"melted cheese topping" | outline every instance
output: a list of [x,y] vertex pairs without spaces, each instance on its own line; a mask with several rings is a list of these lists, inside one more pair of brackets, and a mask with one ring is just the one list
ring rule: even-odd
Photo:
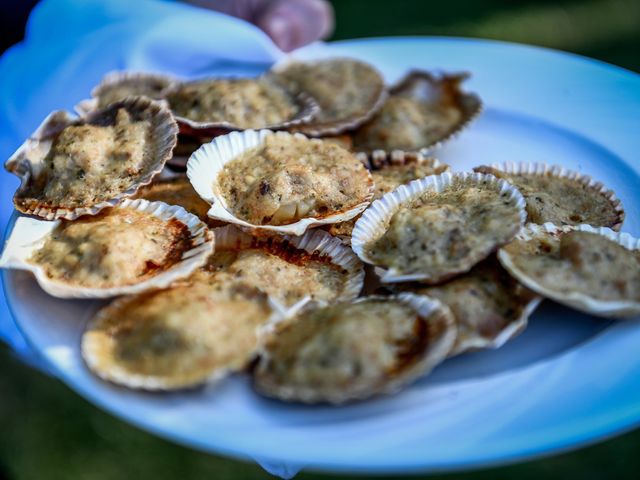
[[225,284],[192,283],[187,285],[130,297],[124,301],[115,302],[114,307],[109,306],[98,315],[99,320],[85,333],[83,344],[92,343],[92,350],[89,365],[102,376],[122,382],[127,376],[135,375],[148,377],[164,388],[176,388],[201,383],[213,374],[228,370],[233,371],[241,369],[248,363],[258,346],[257,328],[267,322],[271,313],[264,296],[248,288]]
[[335,145],[299,137],[274,135],[266,138],[264,144],[248,151],[227,163],[218,176],[217,187],[234,215],[253,224],[285,225],[306,217],[321,217],[345,211],[367,200],[370,189],[370,176],[363,164],[347,151]]
[[401,96],[392,96],[386,101],[381,110],[372,120],[358,130],[354,136],[354,149],[368,151],[377,149],[415,151],[431,145],[444,138],[459,125],[463,117],[462,111],[454,105],[431,104],[418,99]]
[[84,217],[72,222],[62,222],[51,234],[40,249],[35,252],[30,261],[35,264],[43,266],[48,277],[71,284],[84,287],[106,288],[134,284],[154,275],[180,261],[182,253],[191,247],[189,229],[184,225],[176,221],[167,222],[149,214],[132,209],[112,209],[108,213],[88,217]]
[[545,288],[561,294],[576,292],[581,293],[595,299],[606,301],[625,300],[640,301],[640,251],[631,251],[600,235],[586,232],[568,232],[559,237],[550,235],[528,241],[516,240],[503,248],[509,255],[516,268]]
[[523,287],[500,266],[495,257],[495,255],[477,265],[469,272],[441,285],[427,287],[421,286],[412,286],[407,289],[419,294],[437,298],[450,307],[458,327],[457,346],[453,349],[458,353],[464,350],[464,344],[468,342],[474,343],[475,339],[493,340],[512,324],[520,321],[526,307],[537,297],[534,293]]
[[[279,252],[275,249],[271,252],[260,249],[248,249],[234,252],[236,256],[224,270],[234,276],[237,280],[256,287],[281,303],[290,306],[306,297],[319,301],[329,301],[334,300],[343,293],[348,274],[325,258],[323,262],[302,251],[293,249],[287,254],[284,250]],[[229,261],[229,252],[222,251],[222,258],[217,261],[221,264]]]
[[176,91],[168,95],[168,100],[175,114],[198,122],[226,122],[243,129],[256,129],[279,124],[290,120],[298,113],[299,109],[293,97],[285,90],[269,81],[262,79],[217,79],[184,84]]
[[529,222],[540,224],[550,222],[559,225],[577,225],[585,223],[594,226],[600,226],[611,227],[619,223],[620,217],[616,211],[615,206],[606,196],[584,183],[564,177],[560,177],[549,174],[542,175],[512,174],[505,173],[490,167],[479,167],[474,170],[484,173],[490,173],[511,183],[519,189],[526,201],[526,207]]
[[45,160],[44,173],[36,182],[43,183],[39,198],[41,202],[70,207],[92,205],[111,198],[131,187],[149,159],[150,154],[147,148],[152,125],[147,121],[132,121],[128,112],[124,109],[118,109],[114,126],[80,125],[68,126],[59,134]]
[[293,63],[277,75],[294,86],[294,88],[307,92],[317,101],[321,108],[320,114],[310,123],[329,123],[354,117],[360,117],[368,114],[381,96],[384,88],[384,81],[377,71],[367,64],[357,61],[342,59],[336,59],[307,63]]
[[430,190],[408,205],[401,206],[391,218],[384,234],[365,247],[376,264],[395,269],[403,274],[427,274],[429,283],[443,280],[457,273],[468,271],[475,264],[487,256],[499,246],[511,240],[520,229],[519,210],[512,201],[493,189],[455,183],[438,193]]
[[371,394],[419,360],[427,348],[430,336],[426,322],[418,317],[415,311],[400,302],[389,300],[368,300],[352,304],[341,304],[305,312],[279,331],[267,345],[268,362],[256,372],[255,380],[259,389],[273,394],[274,387],[311,392],[317,400],[329,398],[335,400],[336,394],[345,399],[366,393]]

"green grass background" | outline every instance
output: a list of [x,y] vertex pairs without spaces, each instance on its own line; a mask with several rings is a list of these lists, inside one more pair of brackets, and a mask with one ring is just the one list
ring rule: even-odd
[[[159,439],[126,424],[95,408],[59,382],[30,369],[14,359],[8,350],[0,346],[0,478],[25,480],[58,479],[98,480],[231,479],[262,479],[271,477],[256,465],[196,452]],[[489,38],[528,43],[570,51],[604,60],[640,72],[640,0],[540,1],[507,0],[473,1],[449,0],[445,2],[410,0],[333,0],[338,20],[333,39],[395,35],[448,35]],[[428,478],[453,480],[550,479],[640,479],[640,430],[579,451],[517,465],[461,474],[440,475]],[[312,480],[349,477],[302,472],[297,479]]]

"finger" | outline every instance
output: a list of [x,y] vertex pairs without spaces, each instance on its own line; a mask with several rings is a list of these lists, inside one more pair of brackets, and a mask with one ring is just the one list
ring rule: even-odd
[[283,51],[288,52],[317,40],[325,38],[332,33],[334,25],[334,13],[330,4],[324,0],[279,0],[270,4],[255,21],[256,25],[267,33]]

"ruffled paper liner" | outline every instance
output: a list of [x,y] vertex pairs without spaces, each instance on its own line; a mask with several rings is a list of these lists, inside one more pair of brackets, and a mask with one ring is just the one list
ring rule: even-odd
[[[212,218],[236,225],[246,230],[253,231],[259,231],[293,235],[301,235],[308,229],[315,226],[340,222],[348,220],[359,214],[368,206],[373,194],[373,182],[369,175],[370,189],[370,195],[362,202],[346,210],[321,217],[307,217],[286,225],[260,225],[252,224],[233,215],[227,208],[226,201],[220,193],[217,183],[218,176],[226,164],[250,149],[261,145],[268,136],[273,135],[307,138],[299,134],[292,134],[285,132],[274,132],[270,130],[246,130],[217,137],[210,143],[204,145],[191,156],[187,164],[187,174],[194,188],[203,199],[212,205],[208,215]],[[322,142],[312,138],[311,142]]]
[[22,216],[17,219],[0,258],[0,268],[8,268],[24,270],[32,272],[41,288],[50,295],[60,298],[106,298],[120,295],[140,293],[148,290],[165,288],[175,281],[187,277],[197,269],[206,263],[207,259],[214,249],[214,238],[208,227],[195,216],[178,206],[170,206],[162,202],[151,202],[141,199],[124,201],[115,209],[132,209],[157,217],[166,222],[173,219],[187,226],[191,235],[191,248],[183,253],[180,261],[137,283],[104,288],[86,287],[70,284],[58,279],[49,278],[43,266],[29,262],[34,253],[42,247],[48,236],[61,224],[60,220],[52,221],[44,221],[29,217]]
[[[104,109],[96,110],[81,118],[76,118],[64,110],[51,113],[32,135],[9,159],[5,165],[6,169],[20,178],[21,183],[14,196],[14,204],[17,210],[23,213],[40,217],[46,220],[62,219],[73,220],[83,215],[94,215],[106,208],[115,206],[125,198],[134,195],[141,186],[149,184],[156,175],[163,169],[166,162],[171,156],[177,140],[178,127],[170,111],[161,104],[143,97],[133,97],[110,105]],[[44,161],[51,149],[56,138],[66,127],[74,125],[92,124],[105,125],[105,119],[110,120],[121,107],[125,109],[136,119],[146,115],[152,124],[153,150],[149,156],[153,161],[140,173],[138,178],[131,187],[112,198],[95,204],[69,208],[59,205],[41,204],[33,197],[27,206],[24,195],[29,192],[33,178],[41,174],[44,167]]]
[[[498,251],[498,259],[504,268],[521,283],[538,294],[562,304],[590,314],[606,317],[626,317],[640,314],[640,302],[631,300],[601,300],[580,292],[573,292],[565,293],[546,287],[517,266],[509,253],[504,247]],[[542,225],[534,224],[527,224],[516,237],[514,241],[525,241],[544,238],[557,238],[568,232],[577,231],[598,234],[614,242],[631,251],[640,251],[640,239],[633,237],[627,233],[616,232],[606,227],[594,227],[584,224],[576,226],[557,226],[551,223],[546,223]]]
[[[565,178],[585,186],[606,198],[612,206],[616,214],[616,221],[608,227],[615,231],[619,231],[623,223],[625,216],[625,212],[622,204],[613,191],[607,188],[602,182],[596,181],[588,175],[575,171],[570,170],[558,165],[550,165],[545,163],[531,162],[522,162],[518,163],[514,162],[507,162],[503,163],[496,163],[489,165],[489,169],[495,169],[510,175],[523,175],[550,176],[558,178]],[[492,174],[483,166],[473,168],[475,172]]]
[[[408,152],[397,150],[389,152],[382,150],[376,150],[369,154],[361,152],[355,155],[370,171],[377,171],[396,166],[402,166],[411,164],[420,165],[425,164],[434,169],[442,169],[443,172],[451,170],[448,165],[433,157],[429,157],[417,152]],[[333,235],[339,238],[347,245],[351,245],[351,233],[345,233],[340,227],[340,224],[333,224],[324,228]],[[352,225],[351,232],[357,218],[355,218],[346,223]]]
[[332,264],[338,266],[344,271],[346,276],[341,294],[332,301],[349,301],[357,298],[363,288],[365,275],[362,263],[349,247],[344,245],[340,240],[321,230],[311,230],[300,236],[276,235],[255,237],[231,225],[213,229],[216,240],[216,251],[233,250],[241,250],[251,248],[258,248],[267,243],[276,243],[281,246],[283,250],[291,249],[302,250],[315,257],[329,259]]
[[[383,283],[391,283],[417,281],[429,282],[432,276],[428,273],[422,273],[404,274],[394,268],[383,268],[367,252],[367,246],[379,238],[386,232],[391,217],[403,206],[409,204],[428,191],[441,192],[454,183],[461,182],[470,186],[479,185],[492,188],[501,195],[505,195],[512,205],[519,213],[520,226],[524,225],[526,217],[525,200],[517,189],[510,184],[491,175],[467,172],[454,174],[446,172],[439,175],[434,175],[413,181],[398,188],[372,203],[358,220],[353,231],[351,244],[354,251],[363,262],[380,267],[375,270]],[[471,263],[465,271],[452,271],[450,277],[469,270],[475,265]],[[448,278],[441,278],[442,282]]]
[[[377,77],[376,93],[372,97],[370,102],[366,105],[363,113],[327,122],[315,122],[312,120],[296,127],[292,128],[293,131],[298,132],[310,137],[320,137],[338,135],[350,130],[354,130],[372,118],[382,107],[388,96],[388,94],[382,74],[376,70],[373,66],[351,58],[333,58],[323,60],[338,60],[353,61],[365,65],[375,73]],[[279,62],[272,68],[271,73],[276,76],[287,68],[292,63],[314,63],[312,62],[301,62],[293,58],[286,58]]]
[[[292,386],[273,381],[268,374],[269,365],[273,360],[269,350],[270,343],[280,341],[288,329],[295,328],[296,318],[291,318],[276,325],[271,333],[271,337],[265,340],[265,348],[261,351],[259,360],[253,372],[255,389],[263,395],[290,402],[340,404],[352,401],[362,400],[375,395],[396,393],[409,384],[426,375],[436,366],[446,359],[455,341],[457,333],[454,319],[449,309],[436,299],[407,293],[402,293],[397,295],[361,297],[352,303],[358,303],[370,300],[382,300],[399,301],[414,310],[418,317],[428,322],[438,322],[437,335],[429,337],[429,347],[420,353],[421,358],[406,368],[387,376],[384,380],[361,390],[344,391],[344,389],[332,389],[321,392],[314,388]],[[303,315],[307,308],[318,308],[310,304],[299,312]]]
[[[470,77],[469,72],[452,74],[431,72],[420,70],[412,70],[394,86],[390,87],[389,92],[391,96],[408,91],[414,91],[418,97],[430,97],[429,91],[440,89],[446,89],[454,96],[457,108],[461,111],[462,117],[458,123],[443,136],[420,147],[417,151],[427,156],[456,138],[482,113],[483,103],[477,94],[463,91],[459,88],[461,83]],[[355,151],[361,152],[358,147],[354,146]],[[371,152],[362,151],[366,154]]]

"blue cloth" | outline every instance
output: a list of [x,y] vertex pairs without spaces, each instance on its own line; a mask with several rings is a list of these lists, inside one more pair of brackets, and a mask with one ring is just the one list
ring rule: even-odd
[[[126,69],[165,72],[189,78],[211,74],[254,74],[264,70],[283,55],[266,34],[251,24],[233,17],[179,3],[154,0],[44,0],[36,6],[29,19],[25,40],[8,50],[0,59],[0,159],[6,160],[37,127],[47,114],[54,110],[70,109],[81,100],[89,97],[91,88],[109,71]],[[26,361],[35,362],[34,357],[12,320],[3,295],[0,301],[0,339],[7,343]],[[4,231],[13,210],[12,195],[19,183],[16,177],[2,170],[0,174],[0,225]],[[270,473],[286,478],[293,477],[299,468],[275,463],[261,462]]]

